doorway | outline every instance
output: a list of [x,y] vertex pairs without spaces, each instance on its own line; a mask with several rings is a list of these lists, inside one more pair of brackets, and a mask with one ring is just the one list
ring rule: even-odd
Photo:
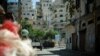
[[86,40],[86,29],[83,30],[79,32],[80,36],[79,41],[79,50],[81,51],[85,51],[85,47],[86,43],[85,44]]
[[96,51],[97,53],[100,52],[100,23],[98,26],[97,24],[96,35],[96,42],[95,40],[96,44],[95,42],[96,46]]
[[73,50],[77,50],[77,33],[73,33],[72,36],[72,48]]

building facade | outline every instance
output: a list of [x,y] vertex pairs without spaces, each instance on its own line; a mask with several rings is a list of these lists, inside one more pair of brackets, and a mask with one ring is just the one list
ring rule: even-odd
[[62,0],[56,0],[53,2],[52,9],[53,13],[52,14],[52,18],[53,16],[52,20],[52,24],[54,29],[60,33],[62,37],[65,37],[65,32],[66,18],[66,10]]
[[[69,47],[73,47],[71,49],[83,51],[90,52],[94,52],[98,50],[100,50],[100,46],[99,42],[100,44],[99,39],[100,41],[99,36],[100,38],[99,34],[99,30],[100,24],[99,23],[100,11],[99,13],[100,6],[99,8],[100,4],[99,3],[100,1],[90,0],[83,0],[85,1],[81,0],[76,0],[74,1],[76,6],[74,13],[75,11],[75,14],[70,18],[73,20],[70,22],[74,24],[72,24],[75,30],[73,33],[72,32],[70,37],[71,37],[71,46]],[[70,40],[66,39],[69,41],[70,41]],[[67,42],[66,46],[68,44]]]
[[52,14],[52,10],[51,12],[50,8],[52,4],[52,0],[40,0],[41,6],[43,17],[43,19],[46,24],[46,28],[49,28],[51,24]]
[[[32,0],[25,0],[23,1],[21,0],[19,5],[19,1],[13,2],[8,2],[7,12],[8,10],[8,12],[12,12],[16,19],[20,20],[25,19],[27,19],[29,23],[33,25],[36,18],[35,17],[35,10],[33,9]],[[20,5],[20,9],[19,7]],[[19,15],[19,13],[20,13],[20,14]]]
[[43,30],[43,22],[44,24],[43,20],[42,11],[41,3],[40,2],[36,2],[36,6],[35,11],[36,9],[35,18],[36,16],[35,27],[38,28],[42,28]]
[[34,11],[32,3],[32,0],[23,0],[25,1],[21,1],[21,9],[22,15],[21,15],[23,19],[26,18],[30,19],[34,19]]

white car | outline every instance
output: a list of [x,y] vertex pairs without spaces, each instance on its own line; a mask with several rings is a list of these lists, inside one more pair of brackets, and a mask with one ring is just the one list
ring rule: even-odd
[[38,41],[32,41],[32,44],[33,48],[40,48],[38,49],[42,50],[42,44]]

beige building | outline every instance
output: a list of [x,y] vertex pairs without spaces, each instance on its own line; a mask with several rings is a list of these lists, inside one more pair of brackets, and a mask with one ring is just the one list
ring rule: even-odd
[[36,2],[36,6],[35,11],[36,11],[35,15],[36,19],[34,23],[36,24],[34,26],[37,28],[43,29],[44,27],[44,22],[43,18],[42,11],[41,3],[40,2]]
[[[28,22],[32,24],[33,25],[36,18],[35,17],[35,10],[33,9],[32,0],[23,0],[25,1],[21,0],[21,5],[20,3],[21,8],[20,11],[21,9],[21,14],[20,14],[22,19],[28,19]],[[19,19],[19,14],[18,16],[19,12],[19,8],[18,4],[19,6],[18,1],[14,2],[8,2],[7,12],[8,10],[8,12],[12,12],[16,19]]]
[[22,15],[21,15],[23,19],[26,18],[30,19],[34,19],[34,11],[32,3],[32,0],[25,0],[23,1],[21,0],[21,9]]
[[66,8],[64,4],[63,5],[63,0],[56,0],[53,2],[52,9],[53,13],[52,14],[52,18],[53,16],[52,20],[52,24],[55,30],[57,30],[61,35],[61,37],[65,37],[66,30],[65,29],[66,23],[67,25],[66,18]]
[[71,24],[67,24],[66,27],[66,48],[68,49],[72,49],[72,35],[75,31],[75,27]]
[[52,0],[40,0],[42,12],[43,20],[46,25],[46,28],[49,28],[51,25],[52,14],[52,10],[51,12],[50,8],[52,5]]

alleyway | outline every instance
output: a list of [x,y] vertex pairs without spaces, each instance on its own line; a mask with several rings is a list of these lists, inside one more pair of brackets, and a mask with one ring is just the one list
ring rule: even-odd
[[98,56],[96,55],[86,55],[85,53],[81,53],[77,51],[67,50],[64,48],[59,48],[55,47],[55,48],[44,49],[41,51],[36,52],[38,53],[38,56]]

